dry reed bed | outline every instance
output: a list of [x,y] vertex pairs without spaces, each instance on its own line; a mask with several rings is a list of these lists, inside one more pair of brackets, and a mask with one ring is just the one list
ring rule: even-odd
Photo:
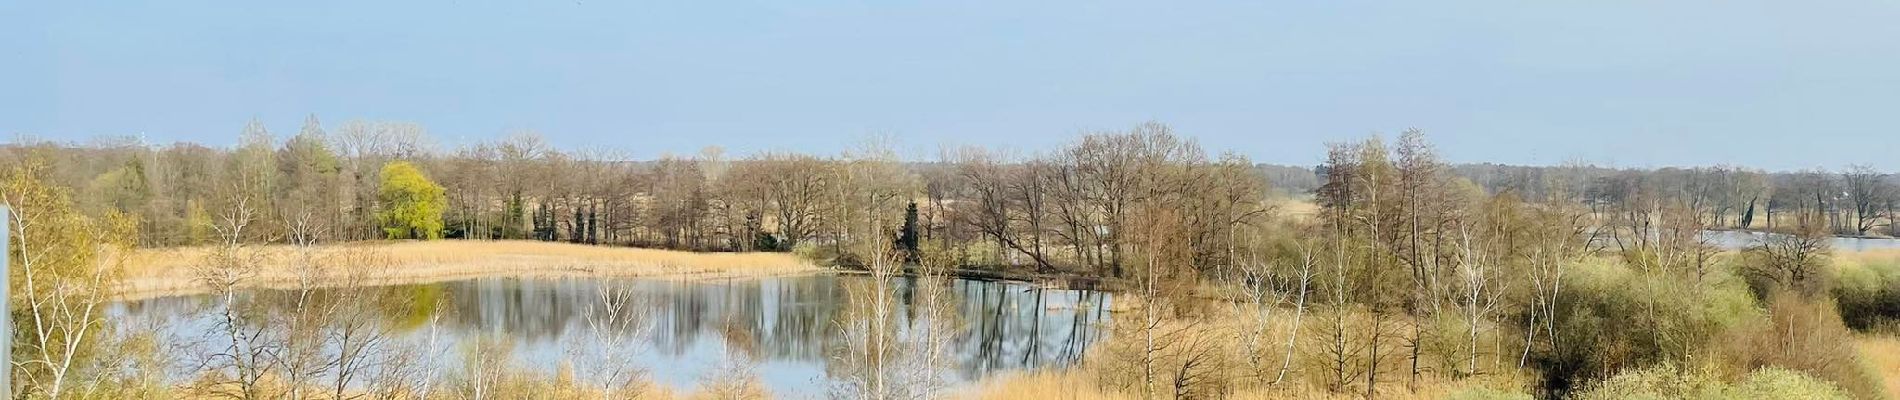
[[1847,266],[1864,265],[1878,263],[1900,263],[1900,249],[1887,248],[1883,249],[1874,249],[1859,251],[1837,251],[1831,256],[1836,266]]
[[[709,279],[778,276],[811,273],[822,270],[810,262],[786,253],[704,253],[529,241],[414,241],[406,242],[374,242],[319,246],[310,255],[317,260],[352,260],[348,262],[324,262],[344,266],[323,272],[322,286],[413,284],[498,276],[525,277],[635,277]],[[140,249],[126,259],[126,273],[117,296],[125,300],[207,292],[196,273],[211,257],[214,249],[209,247]],[[298,256],[296,249],[285,244],[250,247],[262,253],[264,261],[247,287],[284,288],[294,286],[301,274],[292,267]]]
[[1870,334],[1860,336],[1855,340],[1862,356],[1878,373],[1889,397],[1900,397],[1900,337],[1882,334]]
[[[1037,371],[1009,373],[982,380],[972,387],[952,393],[947,397],[953,399],[983,400],[1029,399],[1046,400],[1134,400],[1142,398],[1139,393],[1103,388],[1098,377],[1085,370],[1070,369],[1059,371]],[[1280,399],[1325,400],[1363,399],[1363,393],[1357,392],[1346,393],[1332,392],[1306,384],[1296,382],[1277,387],[1252,387],[1229,393],[1223,393],[1218,397],[1239,400],[1255,399],[1266,400]],[[1470,380],[1462,381],[1447,381],[1423,378],[1415,390],[1406,388],[1404,383],[1394,383],[1379,391],[1379,399],[1444,399],[1456,394],[1477,390],[1491,389],[1486,382]]]

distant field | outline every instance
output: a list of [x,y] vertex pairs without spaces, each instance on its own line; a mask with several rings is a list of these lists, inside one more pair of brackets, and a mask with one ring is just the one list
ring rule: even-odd
[[[324,286],[418,283],[496,276],[532,276],[539,277],[578,276],[657,277],[700,279],[783,275],[817,272],[820,267],[787,253],[703,253],[530,241],[475,241],[445,240],[421,242],[373,242],[318,246],[311,255],[323,264],[336,266],[324,272]],[[204,292],[208,289],[198,282],[195,271],[209,259],[213,249],[208,247],[141,249],[127,259],[126,275],[118,296],[129,299]],[[250,287],[288,287],[300,276],[292,267],[296,249],[287,245],[252,246],[264,256]]]
[[1278,208],[1278,212],[1284,215],[1299,219],[1311,218],[1319,213],[1319,206],[1310,199],[1301,199],[1283,198],[1273,200],[1273,205]]
[[1832,256],[1834,264],[1844,267],[1883,263],[1900,264],[1900,249],[1889,249],[1876,249],[1856,251],[1837,250]]

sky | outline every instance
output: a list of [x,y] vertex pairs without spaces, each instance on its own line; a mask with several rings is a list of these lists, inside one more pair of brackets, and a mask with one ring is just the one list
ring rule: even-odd
[[1159,121],[1215,152],[1235,152],[1261,162],[1310,165],[1322,159],[1325,144],[1418,127],[1449,161],[1547,165],[1575,161],[1622,167],[1734,164],[1776,170],[1868,164],[1900,171],[1900,1],[1591,1],[1587,2],[1333,1],[679,1],[298,1],[0,1],[0,136],[80,141],[100,135],[141,135],[150,141],[232,145],[246,122],[256,118],[279,135],[290,135],[312,113],[330,127],[349,119],[419,122],[446,148],[533,130],[560,148],[613,148],[638,158],[691,153],[716,144],[731,154],[778,150],[830,154],[872,138],[890,138],[907,157],[929,158],[944,146],[983,145],[1028,154],[1056,149],[1085,133],[1126,129],[1142,122]]

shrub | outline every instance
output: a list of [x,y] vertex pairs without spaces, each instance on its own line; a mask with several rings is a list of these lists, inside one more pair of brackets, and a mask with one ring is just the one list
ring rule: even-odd
[[1884,390],[1879,379],[1861,359],[1852,334],[1841,322],[1833,307],[1824,300],[1812,300],[1791,292],[1779,291],[1770,294],[1767,315],[1748,322],[1728,333],[1727,352],[1730,363],[1744,371],[1773,368],[1797,371],[1832,382],[1859,398],[1881,398]]
[[1739,269],[1742,274],[1747,276],[1751,287],[1760,299],[1766,299],[1768,293],[1778,288],[1795,291],[1807,297],[1825,293],[1831,282],[1833,269],[1829,268],[1832,251],[1830,244],[1831,237],[1821,226],[1808,224],[1798,228],[1794,234],[1767,235],[1757,244],[1746,249]]
[[1750,374],[1739,383],[1731,384],[1720,379],[1718,375],[1707,371],[1682,371],[1670,363],[1624,372],[1582,390],[1571,399],[1579,400],[1710,399],[1849,399],[1846,393],[1833,385],[1798,372],[1775,368],[1765,368]]
[[1528,393],[1504,391],[1491,388],[1474,388],[1453,393],[1443,398],[1446,400],[1530,400],[1534,398]]
[[1745,286],[1728,274],[1712,274],[1700,283],[1664,272],[1641,272],[1613,263],[1579,267],[1574,280],[1565,287],[1558,299],[1555,346],[1543,342],[1532,354],[1533,365],[1542,377],[1542,387],[1548,395],[1561,396],[1585,381],[1606,377],[1617,371],[1666,363],[1687,361],[1703,352],[1724,331],[1759,314]]
[[[1212,397],[1233,391],[1241,363],[1233,357],[1239,353],[1231,330],[1194,319],[1171,319],[1157,322],[1152,332],[1145,330],[1140,320],[1114,324],[1109,336],[1091,352],[1088,368],[1097,378],[1102,387],[1121,392],[1141,394],[1153,389],[1152,397],[1193,398]],[[1154,335],[1154,346],[1150,348],[1146,339],[1149,332]]]
[[1726,393],[1729,398],[1764,399],[1847,399],[1848,395],[1829,383],[1798,372],[1777,368],[1764,368],[1753,373]]
[[800,241],[791,248],[790,252],[796,256],[803,259],[808,260],[816,264],[823,265],[837,266],[836,262],[839,255],[833,246],[828,246],[822,245],[813,241]]
[[1839,282],[1833,291],[1837,299],[1837,309],[1847,327],[1862,331],[1895,328],[1900,322],[1900,260],[1887,259],[1875,261],[1847,261],[1839,264]]

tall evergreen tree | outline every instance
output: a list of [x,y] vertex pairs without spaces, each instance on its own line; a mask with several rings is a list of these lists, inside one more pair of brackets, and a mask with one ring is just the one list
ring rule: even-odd
[[896,249],[907,263],[915,263],[918,259],[919,248],[918,213],[917,204],[913,201],[908,203],[903,218],[903,224],[894,242]]

